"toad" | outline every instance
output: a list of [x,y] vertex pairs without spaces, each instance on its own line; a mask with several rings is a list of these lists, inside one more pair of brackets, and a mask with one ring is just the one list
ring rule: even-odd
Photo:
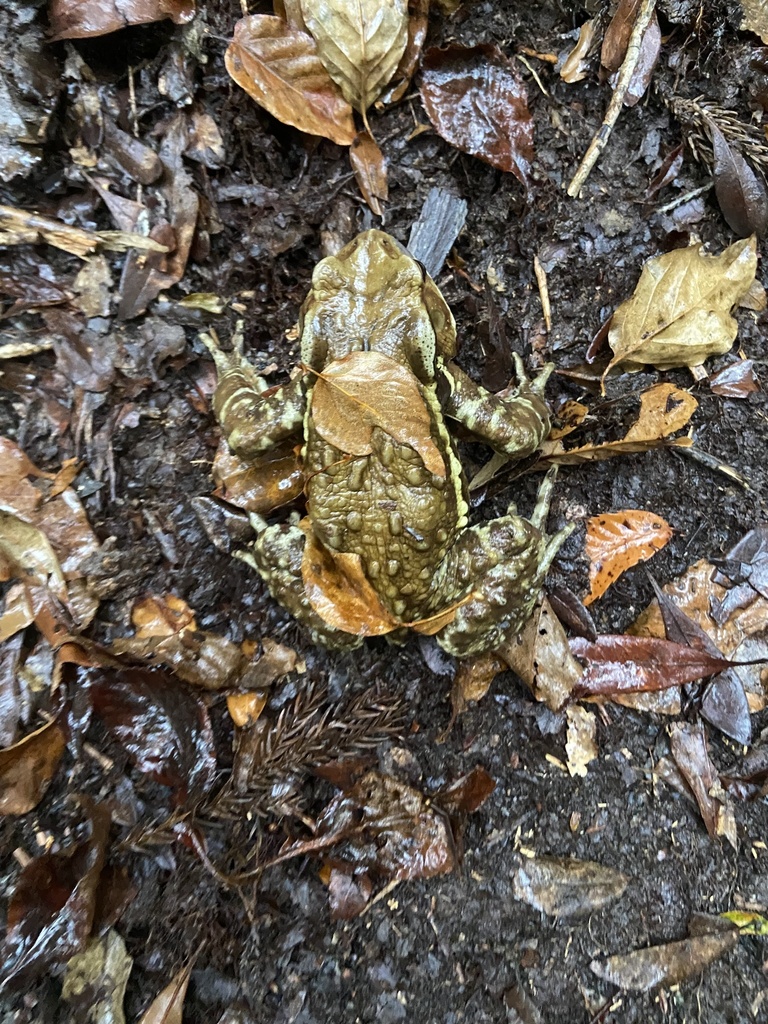
[[546,572],[570,528],[549,537],[544,530],[554,477],[549,471],[530,520],[520,517],[512,506],[502,518],[468,526],[467,482],[450,428],[455,422],[497,452],[518,460],[535,452],[550,429],[543,391],[551,366],[530,382],[516,356],[517,387],[494,395],[476,384],[451,361],[456,351],[456,323],[437,286],[401,244],[381,230],[368,230],[316,266],[298,324],[304,373],[270,390],[238,348],[228,355],[209,343],[219,371],[213,409],[232,451],[246,461],[261,458],[273,445],[300,438],[308,516],[300,523],[269,524],[254,516],[257,538],[245,556],[266,583],[273,597],[310,631],[315,641],[334,649],[358,647],[366,630],[346,631],[325,614],[308,586],[305,547],[324,558],[358,566],[358,576],[391,621],[394,640],[426,619],[443,649],[458,658],[490,651],[519,632],[531,614]]

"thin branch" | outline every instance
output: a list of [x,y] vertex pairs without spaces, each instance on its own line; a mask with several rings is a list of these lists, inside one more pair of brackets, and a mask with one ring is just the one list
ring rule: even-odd
[[603,122],[600,128],[593,138],[568,188],[567,192],[570,197],[577,197],[608,141],[613,127],[617,121],[630,83],[640,58],[643,36],[653,16],[657,0],[643,0],[629,40],[625,57],[620,69],[617,83]]

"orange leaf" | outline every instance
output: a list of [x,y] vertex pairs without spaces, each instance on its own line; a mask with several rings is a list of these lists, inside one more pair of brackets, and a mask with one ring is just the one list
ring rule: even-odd
[[318,373],[312,396],[312,416],[318,434],[341,451],[358,456],[371,454],[372,429],[378,426],[397,441],[408,445],[418,452],[426,468],[435,475],[445,478],[446,470],[442,454],[430,435],[431,417],[419,384],[410,369],[389,356],[376,351],[357,351],[329,364],[322,373]]
[[307,33],[291,27],[280,18],[267,15],[253,15],[240,19],[235,26],[234,37],[225,54],[225,65],[232,78],[259,104],[281,121],[310,134],[326,137],[341,145],[350,145],[355,137],[352,109],[320,61],[315,40]]
[[590,592],[583,602],[588,605],[600,597],[623,572],[642,561],[647,560],[667,543],[673,533],[666,521],[652,513],[642,510],[624,510],[590,518],[587,523],[586,552],[590,562]]
[[364,573],[360,556],[348,553],[331,552],[318,543],[305,520],[300,524],[307,534],[302,563],[302,575],[308,599],[316,612],[328,624],[345,632],[360,636],[373,636],[386,634],[400,626],[383,605]]
[[369,132],[359,132],[350,148],[350,162],[359,188],[369,207],[376,216],[382,216],[381,202],[388,200],[388,188],[386,158]]

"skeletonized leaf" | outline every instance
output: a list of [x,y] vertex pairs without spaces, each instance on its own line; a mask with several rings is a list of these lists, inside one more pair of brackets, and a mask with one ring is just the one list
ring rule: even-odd
[[408,13],[407,0],[302,0],[302,11],[306,25],[316,42],[320,58],[332,79],[340,87],[345,99],[364,115],[368,108],[381,93],[395,73],[408,41]]
[[600,977],[624,989],[645,992],[663,984],[668,987],[681,982],[705,969],[708,965],[736,945],[740,933],[735,928],[731,931],[697,936],[692,938],[609,957],[606,961],[593,960],[590,964],[591,970]]
[[614,355],[606,371],[619,364],[633,368],[649,363],[660,369],[700,365],[709,355],[726,353],[736,338],[738,326],[730,311],[748,291],[755,277],[757,262],[755,237],[735,242],[717,256],[707,256],[700,245],[678,249],[651,259],[645,265],[633,296],[614,312],[609,339]]
[[235,27],[233,39],[226,52],[225,63],[229,74],[253,99],[281,121],[310,134],[323,136],[341,145],[350,145],[355,137],[352,109],[324,67],[312,37],[298,29],[289,27],[282,19],[267,15],[250,15],[239,20]]
[[550,857],[537,857],[523,862],[513,878],[513,887],[516,898],[551,916],[574,917],[591,913],[618,899],[623,893],[629,881],[627,876],[613,869],[591,861]]
[[358,351],[330,364],[318,375],[312,394],[312,414],[318,434],[335,447],[348,454],[361,456],[372,454],[371,435],[374,427],[379,427],[400,443],[409,445],[419,453],[426,468],[437,476],[445,477],[446,471],[442,455],[430,435],[430,415],[421,393],[419,383],[409,369],[389,356],[375,351]]
[[533,121],[527,103],[527,90],[516,64],[505,56],[497,47],[485,44],[473,47],[452,45],[443,49],[433,48],[425,53],[422,63],[421,95],[428,115],[439,135],[460,150],[481,159],[495,167],[514,174],[527,187],[530,168],[533,157]]
[[666,544],[672,535],[672,530],[661,517],[643,510],[624,510],[616,513],[608,513],[590,518],[587,523],[586,542],[586,552],[590,562],[590,593],[583,601],[588,606],[602,595],[614,581],[628,569],[642,561],[646,561]]
[[371,135],[367,132],[359,132],[350,147],[350,161],[360,190],[369,207],[376,216],[382,216],[381,202],[388,200],[387,164],[384,155]]
[[768,228],[768,194],[763,183],[736,148],[731,147],[714,121],[710,119],[707,126],[713,145],[713,175],[716,196],[726,222],[739,237],[744,238],[754,233],[762,237]]

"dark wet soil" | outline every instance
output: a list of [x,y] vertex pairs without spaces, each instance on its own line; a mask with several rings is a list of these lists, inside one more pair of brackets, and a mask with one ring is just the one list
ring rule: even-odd
[[[620,994],[589,971],[592,958],[685,937],[692,913],[768,907],[768,811],[764,802],[736,804],[740,850],[708,837],[694,805],[652,780],[652,765],[667,748],[666,719],[609,705],[597,728],[600,754],[584,779],[572,778],[550,759],[565,761],[565,719],[538,705],[511,672],[497,678],[488,697],[462,717],[444,744],[435,741],[448,722],[451,675],[430,670],[416,641],[395,649],[379,639],[346,656],[319,651],[270,599],[253,572],[213,547],[189,501],[212,490],[209,469],[219,435],[207,402],[213,380],[210,360],[195,335],[205,325],[227,338],[238,315],[245,316],[247,352],[279,382],[298,359],[296,343],[286,339],[329,231],[346,239],[374,222],[358,194],[344,151],[328,142],[311,142],[259,110],[226,75],[222,56],[239,10],[210,3],[203,8],[206,64],[190,58],[194,100],[218,125],[227,153],[221,166],[188,165],[209,210],[209,235],[168,297],[207,291],[237,301],[238,309],[214,318],[160,299],[151,315],[185,326],[186,350],[135,380],[121,375],[84,411],[85,394],[57,371],[50,352],[5,365],[11,384],[0,424],[46,470],[77,453],[87,465],[77,482],[99,539],[115,538],[117,587],[100,609],[91,634],[104,641],[128,631],[130,606],[139,595],[175,593],[191,604],[200,626],[239,640],[272,638],[293,646],[334,696],[377,682],[404,695],[415,724],[402,744],[411,780],[431,790],[480,763],[497,780],[497,791],[467,825],[463,866],[452,876],[400,885],[357,920],[332,924],[315,861],[295,861],[267,872],[259,886],[234,891],[221,886],[182,843],[132,852],[117,845],[127,831],[116,827],[113,860],[128,867],[138,892],[117,926],[135,960],[124,1005],[131,1022],[203,942],[185,1005],[184,1022],[307,1024],[326,1021],[494,1022],[519,1019],[504,998],[515,985],[529,993],[544,1022],[739,1022],[768,1020],[765,942],[751,937],[693,981],[650,995]],[[540,338],[541,307],[533,271],[534,254],[558,252],[548,276],[554,326],[542,352],[561,369],[578,365],[600,324],[632,290],[646,258],[698,236],[718,250],[734,240],[710,192],[666,215],[658,208],[710,182],[708,171],[687,156],[677,181],[649,203],[643,197],[662,156],[682,140],[681,128],[655,92],[622,116],[579,201],[568,199],[563,189],[604,114],[609,92],[592,74],[581,84],[565,86],[547,63],[528,56],[546,91],[525,71],[536,134],[534,180],[529,200],[516,179],[456,151],[430,131],[410,136],[427,119],[414,88],[400,104],[371,117],[388,162],[391,197],[382,226],[404,242],[432,186],[445,187],[468,201],[467,225],[456,246],[465,274],[445,269],[437,279],[460,328],[460,364],[479,380],[488,303],[482,289],[490,266],[499,285],[493,292],[513,347],[527,357]],[[763,390],[738,401],[714,396],[705,384],[693,387],[700,404],[693,421],[695,445],[745,476],[749,490],[678,452],[662,450],[561,471],[550,521],[553,528],[603,511],[646,507],[669,521],[675,536],[653,560],[654,576],[664,583],[701,557],[718,557],[766,514],[766,400]],[[753,97],[764,94],[765,74],[756,37],[740,32],[738,4],[716,2],[673,22],[678,5],[667,5],[657,80],[691,98],[702,93],[748,118]],[[143,814],[155,816],[164,798],[134,775],[113,743],[94,725],[88,739],[114,760],[111,771],[95,760],[70,761],[35,812],[2,822],[3,895],[7,897],[19,870],[11,851],[34,853],[41,828],[60,838],[73,791],[110,800],[130,776]],[[632,878],[620,901],[580,922],[550,920],[514,898],[510,879],[522,854],[594,859]],[[433,14],[428,42],[494,42],[511,55],[521,47],[555,55],[568,49],[585,14],[576,4],[468,3],[453,19]],[[91,67],[97,84],[114,85],[124,102],[128,66],[134,67],[144,138],[175,110],[155,84],[183,30],[166,24],[51,48],[60,66],[76,50]],[[41,165],[0,190],[4,203],[70,213],[74,223],[110,228],[102,209],[73,201],[85,188],[67,181],[69,98],[59,95]],[[689,374],[650,372],[611,379],[605,400],[589,399],[595,418],[584,437],[602,439],[633,420],[639,391],[660,379],[690,388]],[[66,1022],[84,1019],[57,999],[61,980],[51,975],[4,1002],[2,1022]],[[594,608],[600,632],[621,632],[653,596],[645,572],[629,571]],[[563,547],[551,578],[583,594],[586,584],[582,526]],[[524,513],[534,505],[537,475],[517,479],[474,510],[477,521],[498,515],[513,498]],[[739,314],[739,344],[764,375],[766,315]],[[710,752],[720,768],[737,762],[742,751],[713,731]],[[553,403],[585,395],[571,380],[555,374],[548,393]],[[45,329],[37,316],[6,323],[3,340]],[[223,764],[229,742],[222,700],[212,700]],[[218,825],[209,838],[213,854],[227,851],[227,826]],[[52,267],[70,270],[76,261],[48,252]],[[768,724],[764,713],[754,720],[755,738]],[[60,410],[69,424],[59,433],[53,421]]]

